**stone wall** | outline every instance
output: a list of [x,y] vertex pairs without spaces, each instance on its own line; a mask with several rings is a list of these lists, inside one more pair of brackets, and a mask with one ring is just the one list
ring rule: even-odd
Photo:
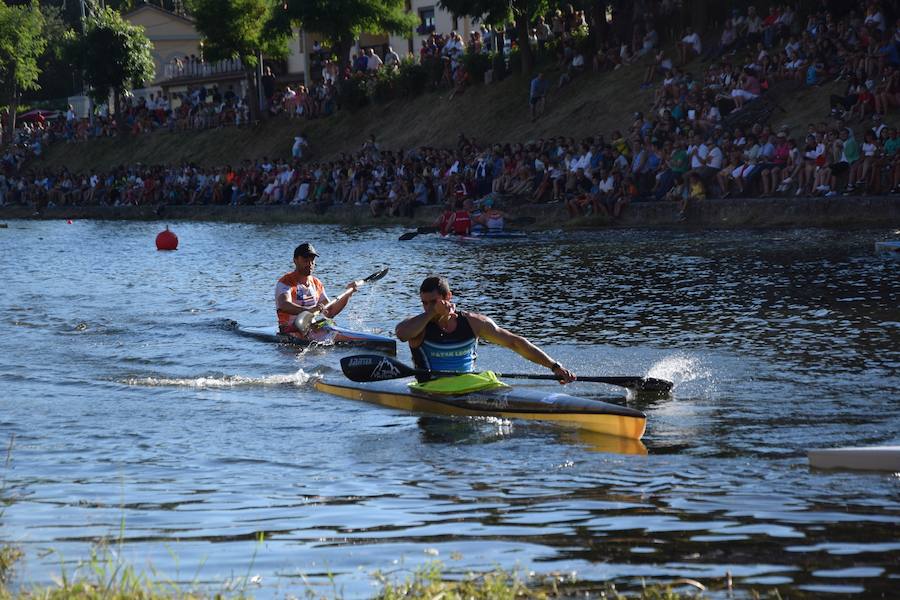
[[[675,204],[668,202],[637,202],[626,208],[620,219],[612,222],[601,218],[588,217],[570,220],[562,204],[507,206],[506,211],[514,216],[529,216],[537,219],[528,229],[604,227],[698,228],[843,227],[900,227],[900,196],[856,197],[836,196],[829,198],[790,198],[712,199],[699,202],[690,207],[685,220],[679,221]],[[418,209],[415,219],[375,219],[357,207],[333,208],[321,215],[305,207],[281,206],[186,206],[104,207],[96,206],[47,208],[38,216],[32,208],[21,206],[0,206],[0,219],[30,218],[59,219],[148,220],[156,221],[201,220],[233,222],[290,223],[310,222],[364,225],[394,224],[417,225],[432,223],[440,210],[435,205]]]

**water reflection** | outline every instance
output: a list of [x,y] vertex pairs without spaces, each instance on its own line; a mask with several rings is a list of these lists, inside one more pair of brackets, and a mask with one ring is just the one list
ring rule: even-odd
[[558,443],[573,444],[595,452],[629,455],[647,455],[647,448],[641,441],[606,435],[580,429],[570,429],[563,426],[537,423],[515,423],[507,419],[488,417],[446,417],[430,416],[419,416],[417,423],[420,429],[420,438],[423,443],[432,444],[460,444],[469,445],[488,444],[517,438],[547,438],[542,443]]

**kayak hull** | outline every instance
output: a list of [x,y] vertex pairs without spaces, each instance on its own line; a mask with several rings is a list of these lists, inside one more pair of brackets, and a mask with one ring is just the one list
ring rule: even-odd
[[235,325],[236,330],[242,335],[263,341],[305,348],[312,346],[334,346],[346,348],[367,349],[376,350],[391,355],[396,355],[396,340],[388,337],[366,332],[353,331],[336,325],[324,325],[318,328],[307,337],[302,337],[297,334],[290,334],[280,333],[277,327],[243,327]]
[[900,241],[884,241],[884,242],[875,242],[875,250],[877,254],[900,260]]
[[529,237],[527,233],[521,231],[503,230],[496,231],[484,230],[472,230],[469,235],[462,235],[450,234],[444,235],[438,234],[438,237],[442,240],[463,242],[470,241],[493,240],[502,240],[523,239]]
[[396,409],[445,415],[491,417],[548,421],[589,431],[639,441],[645,431],[646,417],[642,412],[615,404],[565,394],[518,387],[507,387],[483,390],[462,395],[433,394],[411,389],[407,385],[415,379],[408,378],[366,383],[342,382],[319,380],[314,384],[317,390],[345,398],[373,403]]
[[879,447],[851,447],[824,449],[813,449],[808,451],[808,458],[811,467],[823,469],[841,469],[900,472],[900,446],[881,446]]

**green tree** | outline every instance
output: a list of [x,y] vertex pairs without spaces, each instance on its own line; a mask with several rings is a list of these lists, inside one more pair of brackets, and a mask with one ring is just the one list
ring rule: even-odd
[[198,31],[203,35],[203,46],[204,58],[211,60],[239,58],[247,71],[250,101],[251,120],[259,119],[258,87],[254,77],[262,56],[281,57],[287,55],[289,32],[274,28],[273,24],[277,17],[276,12],[283,12],[282,5],[274,0],[189,0],[188,9],[195,18]]
[[68,21],[65,13],[60,7],[43,3],[40,8],[44,18],[44,26],[42,37],[46,40],[47,48],[41,59],[41,71],[38,82],[40,88],[23,93],[23,102],[57,99],[73,95],[81,89],[79,46],[73,42],[77,41],[74,30]]
[[120,113],[121,97],[124,92],[152,80],[155,74],[155,67],[152,56],[152,45],[141,27],[136,26],[127,21],[117,12],[109,7],[101,8],[94,7],[94,11],[87,19],[85,33],[81,40],[82,48],[83,66],[86,83],[91,87],[90,96],[98,103],[108,102],[110,91],[114,96],[114,104],[116,115]]
[[375,34],[390,33],[410,35],[418,22],[418,18],[406,11],[406,4],[404,0],[285,0],[286,10],[277,23],[284,29],[286,23],[298,23],[303,29],[323,35],[330,42],[341,67],[348,61],[350,50],[362,32]]
[[14,132],[16,113],[22,91],[38,88],[38,78],[41,72],[38,61],[45,51],[46,41],[42,34],[44,27],[44,18],[36,0],[32,0],[30,4],[22,6],[10,6],[0,2],[0,86],[3,98],[9,105],[8,132]]

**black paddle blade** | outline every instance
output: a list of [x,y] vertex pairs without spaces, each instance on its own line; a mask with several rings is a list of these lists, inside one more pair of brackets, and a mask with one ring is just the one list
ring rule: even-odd
[[667,394],[673,389],[673,382],[656,378],[611,376],[605,377],[579,377],[578,380],[583,381],[606,383],[634,390],[638,392],[646,393]]
[[377,355],[355,355],[340,359],[341,368],[345,376],[352,381],[363,382],[379,381],[400,378],[415,374],[415,370],[397,361],[385,356]]
[[657,378],[641,378],[636,381],[634,387],[632,388],[639,392],[646,392],[662,394],[667,394],[671,392],[674,384],[670,381]]
[[390,268],[384,268],[383,270],[379,271],[368,276],[363,279],[364,282],[369,283],[382,279],[388,272]]
[[401,235],[399,239],[401,241],[407,241],[414,238],[418,235],[418,232],[414,231],[409,231],[411,232],[406,232]]

